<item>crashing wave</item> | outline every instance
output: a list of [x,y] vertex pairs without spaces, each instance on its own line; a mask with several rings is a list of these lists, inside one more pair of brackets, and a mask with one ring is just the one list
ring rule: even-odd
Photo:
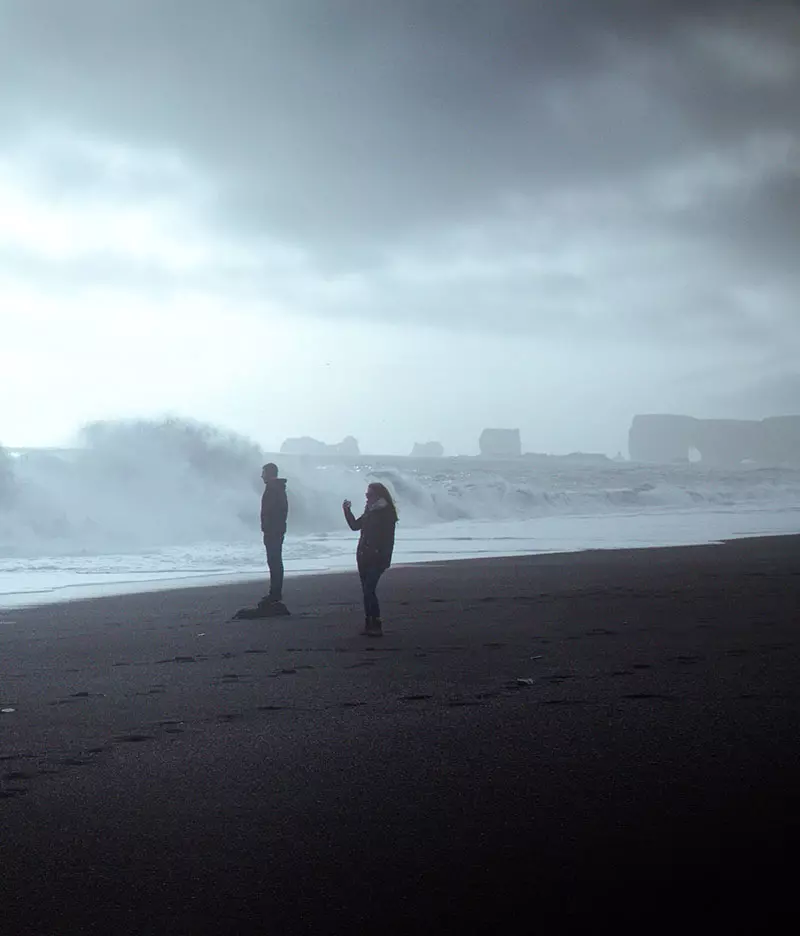
[[[160,421],[114,421],[91,424],[83,430],[78,448],[63,452],[29,451],[15,457],[0,449],[0,556],[72,555],[143,551],[199,543],[245,542],[258,537],[261,464],[270,456],[247,438],[205,424],[175,419]],[[279,456],[281,471],[289,477],[290,531],[296,534],[322,534],[342,529],[340,503],[345,496],[358,504],[368,481],[381,479],[395,493],[404,529],[465,520],[520,520],[544,517],[723,508],[796,507],[800,502],[800,470],[784,469],[721,471],[690,465],[658,467],[615,462],[570,465],[520,461],[494,463],[472,458],[442,458],[432,467],[430,459],[396,458],[314,459]]]

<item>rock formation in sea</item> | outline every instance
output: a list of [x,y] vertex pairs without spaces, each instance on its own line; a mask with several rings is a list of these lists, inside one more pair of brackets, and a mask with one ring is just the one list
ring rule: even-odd
[[521,456],[521,438],[519,429],[485,428],[481,434],[479,440],[479,448],[481,456],[485,457],[500,458],[517,457]]
[[635,461],[666,464],[689,461],[692,455],[703,464],[724,467],[734,467],[745,464],[764,466],[800,466],[800,416],[771,417],[762,420],[698,419],[688,416],[664,414],[635,415],[629,431],[629,450],[631,459]]
[[340,443],[328,444],[310,437],[305,437],[288,438],[281,444],[280,454],[299,455],[328,455],[332,454],[357,457],[360,453],[357,440],[351,436],[347,436]]
[[444,449],[441,443],[437,441],[431,441],[423,443],[415,442],[411,453],[411,457],[426,458],[438,458],[442,457],[444,453]]

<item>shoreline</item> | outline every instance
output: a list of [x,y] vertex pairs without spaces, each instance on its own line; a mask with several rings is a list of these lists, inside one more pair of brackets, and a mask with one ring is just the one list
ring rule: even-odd
[[605,915],[633,933],[657,911],[659,924],[764,923],[793,893],[782,889],[783,855],[800,844],[800,537],[772,536],[705,545],[444,561],[392,568],[380,586],[386,633],[381,641],[361,638],[360,590],[355,572],[287,580],[288,618],[231,621],[232,612],[263,594],[262,582],[98,598],[19,610],[0,629],[0,850],[5,890],[3,917],[8,935],[55,932],[193,936],[288,933],[497,931],[498,921],[514,916],[548,928],[592,924]]
[[[265,567],[263,574],[252,572],[231,573],[227,572],[179,576],[173,578],[134,580],[122,582],[85,585],[71,584],[54,586],[34,592],[12,592],[0,593],[0,620],[5,613],[33,608],[134,595],[201,589],[234,587],[268,580],[268,573]],[[556,549],[538,552],[476,557],[431,557],[412,562],[400,562],[393,564],[392,569],[410,568],[446,562],[479,562],[526,557],[566,556],[593,553],[641,552],[653,550],[699,548],[753,540],[800,537],[800,532],[775,532],[764,534],[747,534],[699,543],[660,545],[613,546],[605,547],[592,546],[576,549]],[[314,569],[297,571],[287,569],[286,580],[331,575],[348,575],[355,568],[354,547],[352,566],[319,570]],[[85,590],[80,594],[69,596],[62,593],[70,589]],[[29,594],[32,599],[19,602],[10,599]],[[125,585],[124,591],[117,590],[119,585]],[[44,594],[52,597],[43,600]]]

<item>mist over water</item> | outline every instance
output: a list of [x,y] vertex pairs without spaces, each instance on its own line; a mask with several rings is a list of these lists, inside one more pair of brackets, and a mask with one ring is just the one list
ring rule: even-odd
[[692,465],[646,466],[624,463],[570,464],[556,460],[490,462],[475,458],[429,459],[369,457],[351,461],[269,455],[249,439],[210,425],[182,420],[138,421],[97,422],[83,429],[76,449],[60,452],[36,451],[15,455],[0,449],[0,557],[75,556],[142,553],[171,547],[252,543],[255,551],[260,549],[259,508],[261,491],[260,466],[272,456],[289,481],[290,537],[319,536],[342,531],[341,500],[347,496],[358,507],[368,480],[384,481],[396,495],[403,531],[461,521],[518,521],[527,519],[715,509],[769,510],[800,505],[800,472],[787,469],[715,471]]

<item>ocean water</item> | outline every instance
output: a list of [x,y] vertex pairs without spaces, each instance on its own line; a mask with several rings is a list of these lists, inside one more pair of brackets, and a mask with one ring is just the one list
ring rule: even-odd
[[[356,536],[344,526],[340,504],[346,496],[358,507],[369,480],[381,480],[394,491],[399,512],[395,564],[462,558],[702,543],[745,536],[800,533],[800,471],[793,469],[712,470],[695,465],[647,466],[623,462],[536,458],[494,463],[475,458],[424,460],[363,457],[353,461],[276,457],[289,485],[290,531],[286,541],[287,595],[303,586],[290,578],[313,572],[353,570]],[[267,578],[259,530],[260,466],[268,456],[245,440],[199,424],[106,423],[85,434],[81,447],[70,451],[17,453],[0,450],[0,607],[11,608],[98,595]]]

